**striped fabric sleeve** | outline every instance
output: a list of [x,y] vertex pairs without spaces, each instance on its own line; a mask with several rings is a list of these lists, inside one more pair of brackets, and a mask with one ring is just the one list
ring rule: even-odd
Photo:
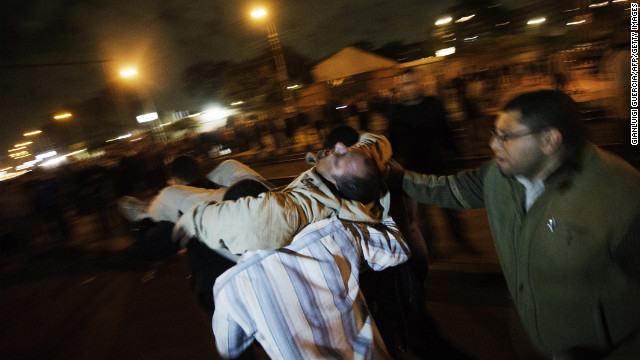
[[364,258],[372,269],[377,271],[406,262],[410,256],[410,250],[397,226],[391,217],[386,217],[382,223],[375,227],[367,226],[363,231],[362,235],[359,239]]

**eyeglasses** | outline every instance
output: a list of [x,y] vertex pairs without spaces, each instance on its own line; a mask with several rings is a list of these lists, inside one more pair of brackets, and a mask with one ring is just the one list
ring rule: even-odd
[[500,134],[500,135],[495,132],[495,130],[490,130],[491,136],[496,139],[496,140],[502,144],[506,141],[530,135],[536,134],[542,131],[542,129],[538,130],[533,130],[525,132],[519,133],[506,133]]

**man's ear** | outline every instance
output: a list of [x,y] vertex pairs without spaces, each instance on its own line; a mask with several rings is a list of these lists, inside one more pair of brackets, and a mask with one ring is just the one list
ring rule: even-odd
[[561,147],[563,142],[563,138],[562,134],[558,129],[554,127],[550,127],[541,133],[540,140],[541,148],[544,154],[549,155],[554,153],[558,151]]

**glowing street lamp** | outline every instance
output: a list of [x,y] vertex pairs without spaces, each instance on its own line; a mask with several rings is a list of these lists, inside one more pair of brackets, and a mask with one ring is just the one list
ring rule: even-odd
[[137,74],[137,70],[135,69],[122,69],[124,70],[120,71],[120,75],[123,77],[129,77],[136,76]]
[[[279,40],[279,36],[274,21],[267,21],[268,38],[273,54],[276,67],[277,77],[280,83],[282,93],[285,102],[288,103],[293,99],[292,94],[286,90],[288,79],[287,69],[281,45]],[[251,11],[251,16],[257,19],[261,19],[267,17],[267,11],[262,8]]]
[[259,8],[261,9],[256,9],[251,12],[251,16],[255,18],[258,18],[266,16],[267,13],[265,9]]

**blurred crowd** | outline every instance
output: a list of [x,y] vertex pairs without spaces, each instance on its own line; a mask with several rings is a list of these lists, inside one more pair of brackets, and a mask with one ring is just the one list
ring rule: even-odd
[[[165,165],[181,154],[194,156],[211,168],[221,159],[251,152],[256,159],[288,153],[298,153],[318,148],[331,129],[341,125],[347,125],[360,131],[388,134],[391,111],[398,98],[397,90],[388,89],[374,93],[359,93],[328,99],[325,104],[283,111],[234,115],[228,118],[226,126],[207,133],[189,133],[181,138],[158,143],[147,140],[108,145],[100,156],[66,163],[54,168],[39,168],[16,179],[0,182],[0,217],[6,226],[2,227],[2,251],[39,244],[68,243],[77,235],[73,221],[87,216],[94,220],[99,230],[91,237],[110,237],[120,228],[114,202],[119,196],[130,195],[149,198],[166,184]],[[626,104],[623,97],[614,96],[624,85],[616,73],[619,54],[626,47],[622,46],[592,46],[556,53],[533,60],[492,66],[477,65],[465,67],[462,73],[423,76],[419,83],[421,92],[437,97],[442,102],[459,151],[451,156],[458,158],[491,155],[487,142],[489,129],[500,106],[510,97],[517,93],[542,88],[554,88],[571,94],[582,106],[587,121],[596,128],[594,141],[601,146],[625,142],[626,123],[620,119],[628,111],[623,111]]]

